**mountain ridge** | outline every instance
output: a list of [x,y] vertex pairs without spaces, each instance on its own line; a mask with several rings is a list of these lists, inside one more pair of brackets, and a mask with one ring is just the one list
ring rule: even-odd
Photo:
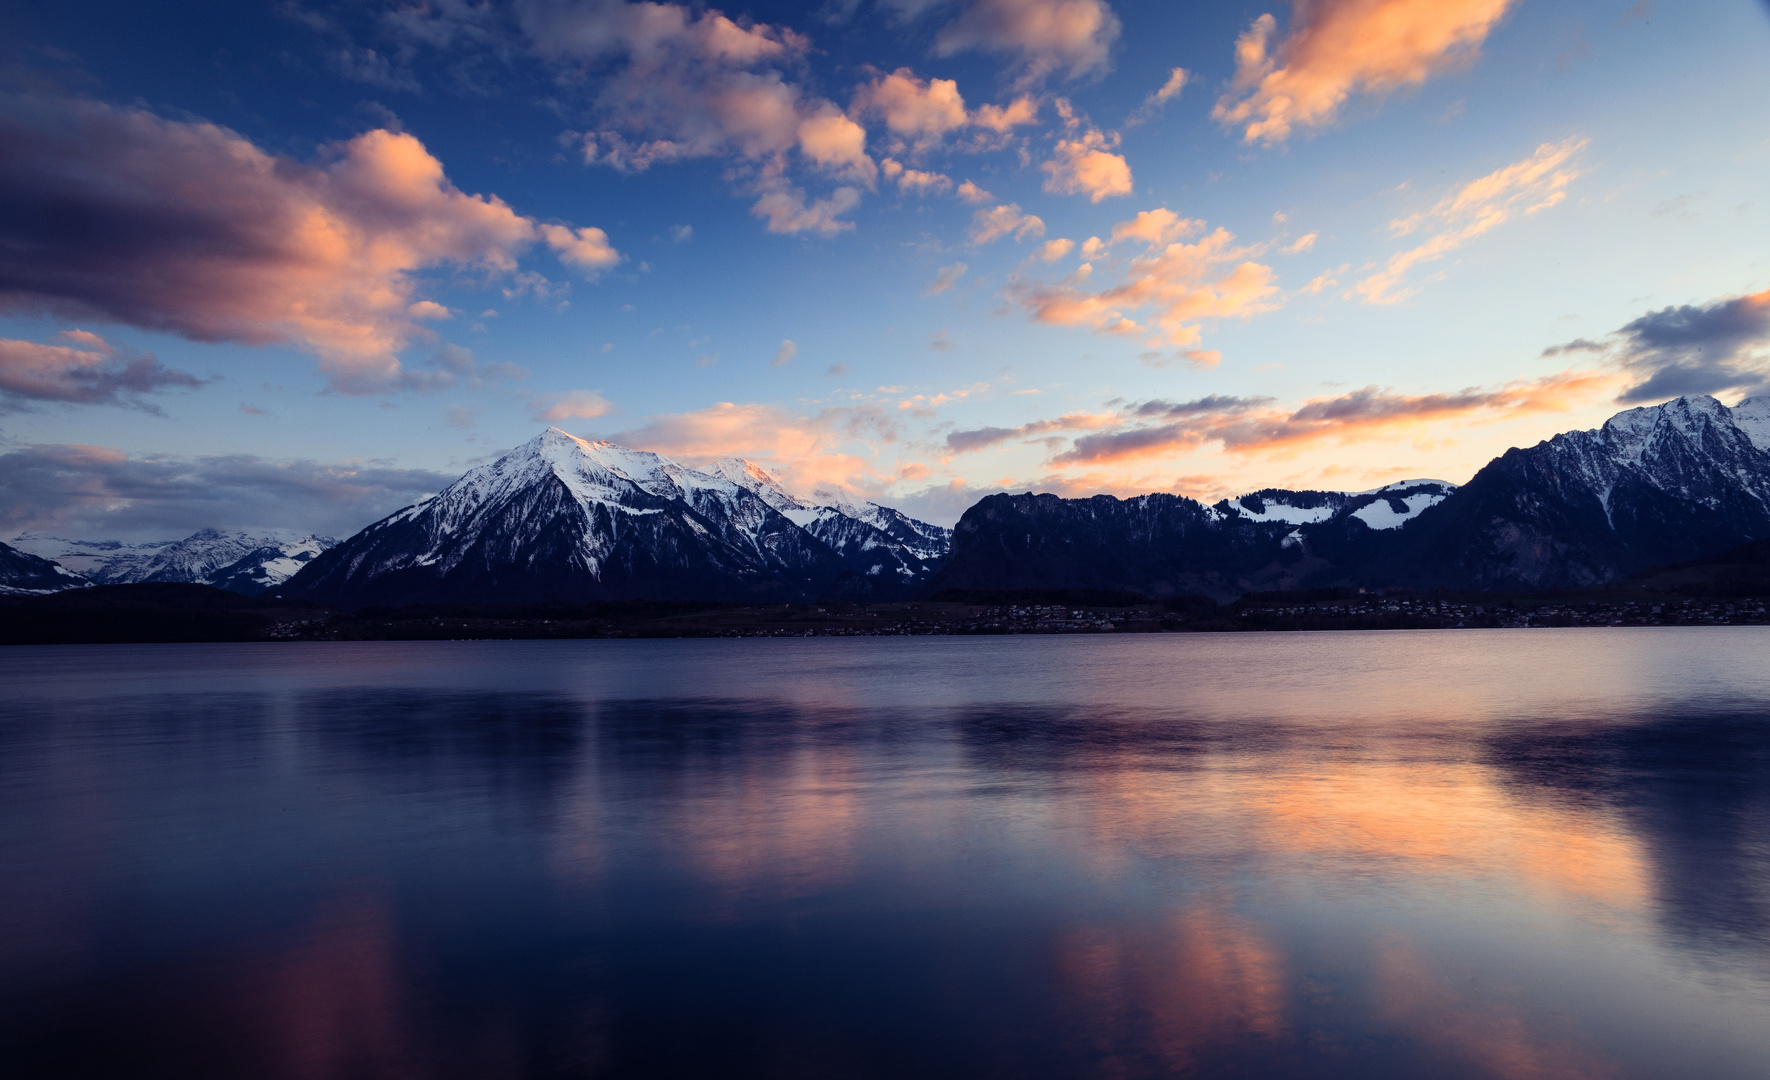
[[821,506],[795,498],[766,470],[739,459],[724,459],[701,471],[648,451],[584,440],[553,428],[464,476],[435,496],[389,515],[311,561],[279,594],[351,605],[472,600],[519,602],[547,599],[589,600],[611,598],[792,600],[831,595],[875,598],[908,593],[923,583],[942,555],[910,541],[943,531],[883,507]]

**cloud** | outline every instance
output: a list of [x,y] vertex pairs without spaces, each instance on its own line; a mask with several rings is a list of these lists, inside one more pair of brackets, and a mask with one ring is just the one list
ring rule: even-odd
[[798,414],[775,405],[723,403],[697,411],[649,417],[642,425],[603,436],[623,445],[655,452],[690,463],[703,463],[725,457],[738,457],[757,462],[781,478],[790,490],[803,495],[830,485],[855,490],[881,490],[893,477],[879,468],[876,459],[878,446],[896,441],[898,432],[892,419],[876,407],[828,408],[811,415]]
[[1005,105],[984,104],[973,111],[967,110],[955,80],[932,78],[924,80],[908,68],[899,68],[893,72],[877,76],[857,89],[849,111],[856,117],[882,120],[890,136],[887,146],[894,153],[923,153],[939,145],[951,134],[969,128],[982,130],[967,148],[974,150],[999,148],[1013,128],[1036,122],[1040,104],[1031,95],[1021,95]]
[[964,275],[968,268],[967,264],[959,262],[940,268],[934,279],[923,291],[923,295],[928,296],[938,295],[949,289]]
[[1121,421],[1115,414],[1070,413],[1056,419],[1035,421],[1012,428],[988,427],[973,430],[955,431],[948,434],[945,441],[949,453],[954,455],[982,450],[1005,442],[1030,438],[1047,433],[1066,430],[1087,430],[1109,427]]
[[1270,13],[1257,18],[1236,44],[1236,73],[1230,90],[1218,101],[1212,115],[1227,127],[1241,127],[1245,142],[1283,143],[1297,128],[1318,128],[1332,123],[1352,93],[1383,94],[1471,64],[1488,34],[1515,0],[1294,0],[1287,36],[1273,44],[1278,22]]
[[1149,401],[1127,410],[1127,418],[1138,425],[1075,438],[1069,450],[1051,459],[1056,466],[1089,465],[1155,456],[1216,442],[1226,451],[1241,453],[1281,450],[1327,441],[1347,443],[1374,438],[1392,439],[1397,431],[1456,420],[1496,422],[1541,412],[1565,412],[1612,390],[1619,380],[1614,374],[1594,371],[1570,371],[1538,379],[1517,381],[1496,389],[1469,388],[1452,393],[1405,395],[1370,387],[1335,396],[1313,399],[1290,411],[1272,407],[1272,398],[1209,397],[1186,402]]
[[939,79],[920,80],[909,68],[900,68],[863,85],[854,96],[852,108],[856,115],[882,117],[889,131],[915,146],[927,146],[938,142],[950,132],[965,127],[970,119],[955,80]]
[[994,196],[971,181],[967,180],[960,184],[955,194],[963,201],[974,205],[992,201]]
[[587,277],[593,278],[601,271],[619,264],[624,257],[612,247],[604,230],[593,227],[573,229],[567,226],[543,224],[537,226],[546,244],[556,252],[561,262],[584,271]]
[[[733,158],[761,171],[732,174],[740,188],[760,197],[751,210],[774,232],[832,234],[853,227],[835,218],[858,204],[861,189],[873,185],[877,166],[866,151],[865,130],[830,101],[810,93],[792,78],[810,47],[809,40],[789,28],[735,21],[716,10],[694,10],[681,4],[532,0],[517,7],[517,19],[538,54],[561,65],[560,77],[571,81],[593,73],[601,80],[592,106],[598,130],[578,135],[585,162],[637,173],[659,163],[706,157]],[[811,198],[785,176],[794,153],[802,164],[841,183],[825,198]]]
[[0,338],[0,410],[22,408],[27,401],[119,405],[157,412],[158,408],[142,400],[142,395],[174,387],[195,388],[205,381],[182,371],[167,368],[149,354],[124,354],[97,335],[83,330],[70,330],[60,335],[67,344],[49,344]]
[[1104,73],[1110,67],[1110,48],[1119,35],[1122,26],[1105,0],[972,0],[957,18],[937,33],[934,54],[945,57],[973,49],[1016,54],[1020,82],[1028,84],[1059,72],[1071,78]]
[[785,234],[807,232],[828,236],[855,228],[853,221],[843,220],[841,216],[858,205],[861,197],[858,189],[852,186],[837,186],[828,197],[808,201],[805,191],[786,179],[783,163],[777,159],[764,167],[753,188],[761,194],[751,208],[752,213],[766,220],[768,231]]
[[1127,161],[1122,155],[1110,152],[1119,145],[1119,135],[1090,129],[1072,138],[1058,139],[1053,158],[1039,166],[1048,174],[1043,190],[1060,194],[1086,194],[1094,204],[1109,197],[1130,195],[1133,190],[1132,174]]
[[795,342],[790,339],[784,339],[771,362],[771,366],[778,367],[788,365],[797,354],[798,348]]
[[1021,95],[1005,106],[986,104],[978,107],[971,116],[972,124],[999,134],[1006,134],[1015,127],[1028,125],[1036,122],[1040,106],[1036,99],[1028,95]]
[[1043,261],[1049,263],[1059,261],[1068,255],[1076,246],[1073,240],[1065,238],[1060,238],[1046,241],[1038,250],[1038,257]]
[[1191,73],[1181,67],[1174,67],[1163,85],[1146,97],[1137,109],[1127,118],[1125,126],[1130,127],[1145,123],[1159,115],[1164,105],[1179,96],[1191,77]]
[[111,447],[83,445],[31,445],[0,455],[0,533],[9,537],[25,531],[42,531],[84,539],[177,539],[203,528],[278,530],[344,536],[454,481],[455,475],[362,462],[275,461],[251,455],[225,455],[194,458],[133,456]]
[[667,232],[670,242],[679,244],[685,243],[692,239],[693,233],[693,225],[685,224],[679,224],[670,226]]
[[1289,255],[1295,255],[1311,250],[1319,236],[1318,232],[1311,232],[1299,238],[1292,243],[1281,248],[1282,253]]
[[1111,242],[1118,243],[1128,240],[1142,243],[1152,248],[1164,246],[1201,230],[1205,223],[1201,220],[1181,218],[1166,207],[1148,211],[1141,211],[1132,219],[1115,224],[1110,234]]
[[529,400],[535,420],[543,422],[556,423],[574,419],[589,419],[604,416],[614,411],[615,406],[595,391],[573,390],[562,394],[534,395]]
[[78,98],[8,95],[0,107],[0,311],[104,319],[206,342],[290,343],[315,354],[334,388],[349,393],[373,393],[397,385],[401,370],[397,355],[414,341],[433,338],[418,322],[438,312],[416,297],[423,271],[451,266],[490,275],[513,272],[521,251],[544,239],[585,266],[618,258],[600,230],[544,226],[516,213],[496,197],[464,194],[446,178],[441,164],[413,136],[380,129],[323,148],[315,165],[267,154],[236,133],[211,124],[175,121]]
[[1011,234],[1017,241],[1033,236],[1043,236],[1045,231],[1044,222],[1038,216],[1023,213],[1018,204],[1002,204],[986,210],[982,209],[975,212],[968,238],[973,245],[981,246]]
[[[1719,299],[1703,305],[1667,307],[1632,320],[1611,335],[1618,363],[1635,381],[1618,397],[1620,403],[1633,404],[1688,394],[1715,394],[1732,391],[1746,395],[1770,393],[1770,289],[1755,294]],[[1555,348],[1554,352],[1602,350],[1606,347],[1583,339]]]
[[[1052,325],[1089,327],[1097,332],[1142,338],[1148,348],[1194,348],[1201,338],[1201,320],[1249,316],[1275,309],[1281,301],[1271,268],[1247,258],[1252,249],[1235,246],[1233,235],[1221,227],[1192,244],[1176,241],[1162,245],[1160,240],[1201,230],[1205,223],[1180,219],[1164,209],[1143,213],[1114,229],[1117,238],[1141,240],[1151,246],[1146,253],[1129,261],[1120,284],[1094,293],[1078,287],[1089,276],[1076,274],[1063,283],[1019,282],[1009,285],[1009,298],[1024,307],[1035,321]],[[1091,238],[1083,253],[1097,258],[1106,247]],[[1152,312],[1151,325],[1140,323],[1130,316],[1146,308]]]
[[1390,222],[1390,232],[1401,237],[1424,231],[1432,234],[1423,243],[1394,255],[1382,269],[1359,281],[1354,288],[1368,304],[1396,304],[1414,291],[1401,285],[1404,275],[1414,266],[1437,259],[1474,238],[1520,215],[1531,215],[1563,202],[1567,187],[1583,173],[1574,162],[1589,140],[1571,137],[1561,143],[1542,143],[1530,157],[1470,182],[1443,197],[1432,209]]
[[895,183],[901,191],[907,194],[925,195],[931,192],[944,192],[952,187],[952,180],[944,174],[907,168],[895,159],[887,158],[880,162],[881,171],[887,181]]

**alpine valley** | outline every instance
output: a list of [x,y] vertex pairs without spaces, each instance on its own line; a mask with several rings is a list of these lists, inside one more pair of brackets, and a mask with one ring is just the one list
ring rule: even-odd
[[952,531],[826,491],[801,499],[754,463],[728,458],[694,469],[659,455],[551,430],[340,543],[314,535],[294,541],[204,530],[182,541],[149,544],[79,541],[29,534],[0,547],[0,591],[18,594],[127,582],[194,582],[337,608],[435,603],[518,605],[622,599],[743,601],[890,600],[958,593],[1088,589],[1229,600],[1246,593],[1323,587],[1530,592],[1600,585],[1770,537],[1770,397],[1750,398],[1729,409],[1712,397],[1686,397],[1617,414],[1596,430],[1568,432],[1493,460],[1463,486],[1421,478],[1358,493],[1267,489],[1210,504],[1173,494],[1067,499],[1048,494],[992,495],[969,508]]

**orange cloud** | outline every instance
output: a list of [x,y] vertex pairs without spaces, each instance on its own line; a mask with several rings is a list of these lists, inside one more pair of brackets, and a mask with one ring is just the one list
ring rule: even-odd
[[[323,149],[319,165],[269,155],[234,132],[211,124],[165,120],[141,110],[115,108],[82,99],[12,96],[0,106],[0,198],[15,210],[0,239],[0,311],[42,310],[111,320],[202,341],[289,342],[316,354],[334,387],[348,393],[375,392],[400,383],[399,351],[432,335],[418,323],[438,313],[415,296],[423,270],[450,265],[496,274],[514,271],[521,251],[543,240],[569,264],[592,272],[620,260],[602,230],[540,224],[516,213],[496,196],[463,194],[446,178],[442,164],[411,135],[377,129]],[[71,236],[45,233],[40,224],[70,214],[108,225]]]
[[878,466],[877,445],[895,442],[899,434],[893,421],[877,407],[829,408],[807,417],[773,405],[723,402],[699,411],[650,417],[643,425],[604,436],[612,441],[697,464],[727,457],[738,457],[757,462],[781,478],[790,490],[803,494],[827,487],[876,492],[892,481],[892,475]]
[[1129,240],[1137,241],[1151,247],[1163,246],[1202,229],[1204,225],[1203,221],[1182,218],[1166,208],[1159,208],[1154,210],[1139,212],[1135,218],[1116,224],[1110,234],[1113,243]]
[[1328,441],[1347,443],[1394,436],[1398,431],[1451,420],[1496,422],[1541,412],[1565,412],[1613,392],[1622,377],[1611,372],[1569,371],[1538,379],[1515,381],[1497,389],[1470,388],[1450,394],[1399,395],[1371,387],[1331,397],[1314,399],[1290,411],[1272,407],[1270,398],[1212,397],[1189,402],[1150,401],[1132,409],[1126,417],[1134,426],[1077,438],[1068,451],[1051,459],[1054,466],[1087,465],[1158,456],[1211,443],[1236,453],[1262,452]]
[[[1246,259],[1253,249],[1235,246],[1233,235],[1221,227],[1194,243],[1170,242],[1130,261],[1121,284],[1095,293],[1077,287],[1089,274],[1074,275],[1067,283],[1018,283],[1010,287],[1010,297],[1025,307],[1036,321],[1063,326],[1089,326],[1097,332],[1145,338],[1148,347],[1192,348],[1200,342],[1200,320],[1249,316],[1276,308],[1278,293],[1271,267]],[[1203,229],[1203,222],[1184,221],[1164,209],[1146,212],[1114,229],[1115,239],[1135,239],[1154,244],[1167,237]],[[1105,246],[1092,239],[1083,248],[1086,257],[1103,255]],[[1129,313],[1150,308],[1152,326],[1137,322]]]
[[1294,0],[1288,34],[1274,45],[1277,23],[1271,14],[1260,15],[1236,43],[1237,70],[1231,89],[1218,102],[1212,115],[1227,127],[1242,127],[1244,142],[1283,143],[1297,128],[1317,128],[1332,123],[1353,93],[1382,94],[1471,63],[1479,54],[1480,45],[1515,0]]
[[1060,139],[1056,145],[1053,158],[1042,164],[1040,168],[1048,174],[1043,190],[1061,194],[1086,194],[1094,204],[1109,197],[1130,195],[1133,190],[1132,173],[1123,155],[1111,152],[1119,145],[1119,136],[1090,130],[1068,139]]
[[1430,210],[1390,222],[1390,230],[1400,237],[1431,227],[1438,230],[1423,243],[1392,256],[1384,268],[1358,282],[1354,289],[1370,304],[1396,303],[1413,292],[1400,286],[1404,275],[1414,266],[1434,260],[1519,215],[1531,215],[1563,202],[1567,187],[1582,174],[1573,161],[1589,140],[1570,138],[1558,144],[1544,143],[1530,157],[1475,180],[1447,195]]

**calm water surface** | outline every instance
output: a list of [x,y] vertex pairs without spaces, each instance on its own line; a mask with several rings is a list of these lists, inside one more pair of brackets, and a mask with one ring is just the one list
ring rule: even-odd
[[1295,1077],[1763,1077],[1770,1074],[1770,633],[1757,627],[1359,634],[737,641],[388,643],[36,648],[0,650],[0,1058],[9,1077]]

